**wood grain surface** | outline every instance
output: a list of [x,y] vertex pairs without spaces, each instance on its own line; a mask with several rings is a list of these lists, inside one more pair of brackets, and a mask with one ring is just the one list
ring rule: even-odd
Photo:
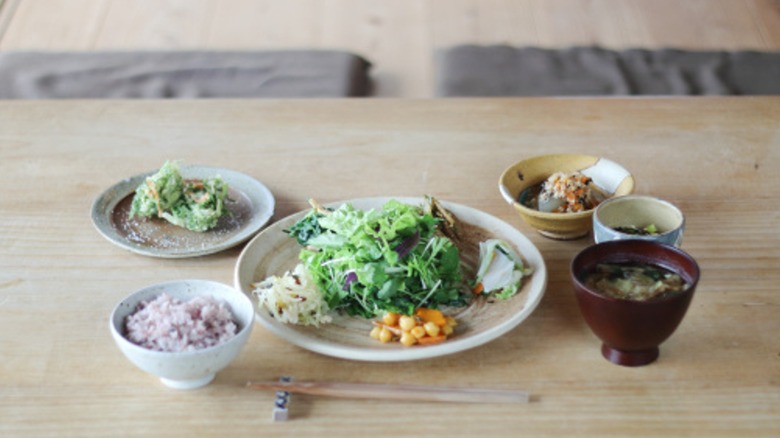
[[[780,233],[776,189],[780,182],[780,98],[585,99],[144,101],[0,101],[0,436],[203,436],[433,436],[777,436],[780,431]],[[159,167],[165,159],[229,168],[254,176],[270,188],[278,201],[275,220],[305,208],[309,196],[325,202],[361,197],[433,195],[485,211],[516,226],[539,248],[548,267],[549,283],[541,304],[523,324],[500,338],[475,349],[435,359],[404,363],[363,363],[321,356],[294,346],[257,326],[241,355],[206,388],[188,392],[171,390],[132,366],[113,344],[107,325],[111,309],[126,294],[150,284],[174,279],[201,278],[232,284],[234,267],[241,248],[194,259],[162,260],[133,254],[102,239],[90,222],[90,204],[106,188],[124,178]],[[547,240],[526,226],[502,199],[496,186],[501,172],[517,159],[551,152],[572,152],[606,156],[624,165],[636,177],[638,193],[655,195],[679,205],[688,218],[683,248],[698,260],[703,274],[689,312],[676,333],[662,347],[659,361],[643,368],[625,368],[610,364],[599,354],[599,342],[585,324],[576,305],[568,270],[572,257],[591,243],[591,238],[565,242]],[[528,405],[480,405],[338,399],[295,394],[287,424],[271,423],[274,394],[245,389],[246,381],[276,380],[284,374],[302,380],[521,389],[533,395]]]
[[597,45],[609,48],[674,48],[708,50],[780,50],[780,3],[776,0],[556,0],[327,0],[4,0],[0,6],[0,50],[91,50],[176,49],[251,50],[297,48],[322,48],[348,50],[362,55],[371,61],[377,97],[429,97],[433,95],[436,55],[440,51],[459,44],[508,44],[522,46],[560,47]]

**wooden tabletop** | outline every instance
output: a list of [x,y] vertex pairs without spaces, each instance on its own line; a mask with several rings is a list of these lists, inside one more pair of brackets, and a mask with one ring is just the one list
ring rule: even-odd
[[[0,102],[0,436],[216,435],[221,436],[356,436],[510,435],[537,436],[776,436],[780,434],[780,213],[776,188],[780,185],[780,98],[732,98],[390,100],[116,101]],[[257,325],[240,356],[207,387],[192,391],[174,391],[126,361],[110,337],[107,317],[121,297],[147,285],[173,279],[202,278],[231,284],[240,247],[205,257],[171,260],[136,255],[109,243],[90,222],[90,204],[105,189],[124,178],[156,168],[170,158],[233,169],[255,177],[270,188],[278,201],[274,220],[303,209],[310,196],[324,202],[371,196],[417,196],[428,194],[483,210],[516,226],[541,250],[550,275],[546,294],[536,311],[513,331],[481,347],[441,358],[399,363],[367,363],[327,357],[298,348]],[[566,242],[547,240],[525,225],[500,196],[496,181],[507,166],[521,158],[554,152],[572,152],[606,156],[624,165],[636,177],[636,193],[655,195],[679,205],[688,219],[682,248],[698,260],[703,274],[691,306],[678,331],[661,346],[660,360],[646,367],[628,368],[607,363],[577,308],[568,271],[572,257],[592,242],[590,237]],[[245,390],[246,380],[274,380],[285,374],[304,380],[526,389],[534,396],[527,405],[483,405],[337,399],[295,395],[287,423],[272,423],[273,393]]]

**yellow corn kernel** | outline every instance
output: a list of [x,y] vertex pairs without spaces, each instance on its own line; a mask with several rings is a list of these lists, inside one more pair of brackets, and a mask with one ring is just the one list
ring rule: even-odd
[[381,328],[378,326],[374,326],[370,332],[369,336],[374,339],[376,339],[378,340],[380,336]]
[[391,326],[395,326],[398,322],[400,316],[398,313],[392,312],[387,312],[383,317],[383,322],[387,325]]
[[455,318],[451,316],[447,316],[446,319],[446,325],[453,327],[457,326],[458,323]]
[[441,328],[441,332],[446,336],[448,336],[453,333],[454,330],[453,327],[449,326],[450,325],[446,325]]
[[409,332],[404,332],[401,336],[400,341],[402,345],[409,346],[413,345],[417,342],[417,338]]
[[380,331],[379,336],[379,340],[384,343],[390,342],[392,339],[392,333],[386,328],[382,328]]
[[425,331],[429,336],[434,337],[439,335],[440,331],[440,327],[430,320],[429,322],[425,323],[423,327]]
[[426,331],[424,327],[422,326],[416,326],[410,330],[410,332],[415,338],[419,339],[425,336],[426,336]]
[[414,318],[413,317],[404,315],[399,318],[398,324],[401,330],[405,331],[409,331],[415,327],[416,326],[416,322]]

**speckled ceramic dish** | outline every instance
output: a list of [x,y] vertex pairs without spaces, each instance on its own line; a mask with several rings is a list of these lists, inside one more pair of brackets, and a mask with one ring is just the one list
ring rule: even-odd
[[593,209],[575,213],[557,213],[543,212],[529,207],[520,202],[521,193],[539,184],[556,172],[568,172],[578,171],[591,178],[593,182],[605,199],[630,194],[634,188],[634,180],[630,173],[620,165],[610,160],[593,156],[570,154],[554,154],[534,157],[517,162],[506,169],[501,176],[499,182],[499,189],[504,199],[515,209],[522,219],[544,236],[560,240],[574,239],[586,236],[591,231]]
[[[372,321],[363,318],[334,314],[332,323],[318,328],[285,324],[274,319],[263,309],[257,309],[256,318],[266,329],[300,347],[326,355],[354,360],[391,362],[430,358],[462,351],[484,344],[507,333],[529,317],[539,303],[545,291],[547,275],[543,258],[535,246],[516,228],[486,213],[461,205],[443,202],[444,206],[455,215],[463,226],[461,233],[466,250],[462,251],[461,256],[467,270],[475,271],[478,260],[478,243],[492,237],[501,238],[512,245],[534,272],[524,283],[519,293],[507,301],[478,299],[465,308],[446,310],[459,321],[453,335],[445,342],[433,345],[405,347],[397,343],[383,344],[369,337]],[[239,258],[235,271],[235,287],[251,297],[256,304],[252,284],[272,275],[280,275],[296,266],[300,246],[283,231],[308,212],[304,211],[281,220],[264,230],[247,245]],[[381,208],[390,198],[368,198],[346,201],[360,209]],[[420,206],[424,200],[419,198],[393,198],[406,203]]]
[[[594,239],[596,243],[614,240],[632,239],[649,240],[676,246],[681,246],[685,223],[685,219],[681,210],[669,202],[650,196],[634,195],[610,199],[599,205],[594,212],[593,221]],[[651,225],[657,227],[657,233],[650,235],[641,235],[620,231],[620,227],[633,227],[642,229]]]
[[[253,306],[246,296],[227,285],[205,280],[178,280],[148,286],[125,297],[113,310],[109,319],[109,329],[117,345],[127,359],[139,368],[158,377],[164,385],[177,389],[195,389],[209,384],[214,378],[216,373],[227,366],[239,353],[248,339],[253,327]],[[125,318],[136,310],[139,303],[152,300],[164,292],[174,298],[186,302],[198,296],[210,296],[227,303],[238,329],[235,335],[224,343],[199,350],[187,352],[170,352],[154,351],[132,343],[125,336]]]
[[275,199],[267,187],[253,178],[232,170],[199,166],[185,166],[180,169],[185,178],[205,178],[219,175],[229,186],[228,199],[225,204],[229,214],[221,218],[215,229],[204,232],[195,232],[174,225],[162,219],[129,218],[130,207],[135,190],[144,179],[158,171],[152,171],[120,181],[97,197],[92,206],[91,215],[93,223],[100,234],[113,243],[123,248],[142,255],[165,258],[180,258],[200,256],[215,253],[237,245],[247,240],[260,230],[272,217],[275,206]]

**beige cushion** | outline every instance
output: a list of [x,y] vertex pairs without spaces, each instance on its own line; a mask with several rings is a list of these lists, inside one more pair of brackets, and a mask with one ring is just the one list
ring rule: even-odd
[[595,47],[577,47],[565,49],[546,49],[523,47],[466,45],[455,47],[442,53],[438,64],[437,87],[436,93],[440,96],[517,96],[594,95],[747,95],[780,94],[780,53],[747,51],[690,51],[669,49],[613,51]]
[[191,51],[160,52],[156,51],[98,52],[16,52],[0,53],[0,98],[9,99],[123,98],[308,98],[365,96],[370,94],[369,62],[359,56],[346,52],[322,50],[282,50],[274,51],[217,52]]

